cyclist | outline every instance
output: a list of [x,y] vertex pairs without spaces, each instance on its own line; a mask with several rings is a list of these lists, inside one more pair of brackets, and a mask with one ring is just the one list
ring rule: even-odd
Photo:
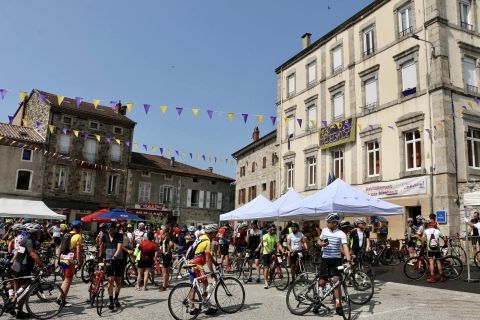
[[[219,230],[218,226],[215,224],[209,224],[204,227],[205,234],[200,235],[195,244],[193,244],[192,250],[194,250],[194,258],[188,262],[188,265],[194,266],[189,270],[190,282],[193,283],[193,280],[197,277],[202,276],[204,265],[206,264],[213,277],[213,261],[211,251],[211,242],[216,236]],[[190,314],[195,316],[200,311],[194,306],[193,301],[195,298],[195,293],[192,289],[189,295]],[[208,293],[207,292],[208,281],[206,277],[200,280],[204,287],[203,294],[205,298]],[[216,313],[217,309],[209,305],[205,313],[209,315]]]
[[[257,275],[256,283],[260,283],[260,251],[259,246],[261,245],[262,231],[258,227],[258,223],[255,219],[251,224],[251,228],[247,231],[247,235],[246,239],[247,247],[251,252],[252,255],[249,261],[250,268],[252,267],[252,263],[255,262],[256,269]],[[248,282],[252,282],[252,278],[248,278]]]
[[218,237],[220,249],[220,263],[225,266],[225,269],[228,273],[231,269],[229,262],[229,248],[232,238],[232,232],[231,227],[229,223],[225,223],[225,225],[220,228],[218,233]]
[[150,231],[147,235],[147,240],[142,240],[139,246],[140,254],[140,258],[138,262],[137,277],[137,281],[136,290],[139,291],[141,290],[141,280],[143,275],[143,290],[147,291],[147,287],[150,271],[153,265],[157,252],[158,247],[154,241],[154,233]]
[[145,231],[145,224],[142,222],[141,221],[138,225],[138,229],[135,230],[133,234],[134,234],[134,239],[137,245],[144,239]]
[[370,249],[370,237],[369,230],[366,230],[366,221],[361,218],[357,218],[355,221],[356,228],[351,231],[349,235],[350,247],[352,251],[353,255],[358,257],[364,252],[368,252]]
[[248,226],[247,222],[243,222],[240,226],[236,232],[234,237],[235,249],[236,253],[239,254],[243,252],[245,250],[246,244],[247,226]]
[[[475,253],[476,252],[480,250],[480,244],[479,231],[480,230],[475,227],[470,227],[471,231],[471,244],[472,242],[471,251],[472,249],[471,254],[473,257]],[[473,224],[474,225],[480,222],[479,216],[479,212],[475,211],[472,218],[469,222]]]
[[416,223],[415,225],[417,229],[416,232],[416,243],[419,248],[422,244],[422,239],[425,228],[424,224],[425,220],[424,219],[421,215],[417,215],[416,218]]
[[278,250],[283,254],[284,252],[282,246],[276,233],[276,227],[273,223],[268,228],[268,232],[262,236],[262,240],[259,246],[259,249],[261,246],[262,254],[262,258],[264,269],[264,281],[265,279],[264,289],[268,289],[269,287],[268,281],[270,269],[270,265],[272,258]]
[[[342,265],[342,253],[346,258],[349,265],[351,262],[351,258],[345,233],[338,229],[340,217],[337,213],[331,213],[326,217],[327,224],[327,228],[324,228],[321,233],[320,238],[316,244],[323,248],[319,273],[323,276],[320,279],[319,284],[322,288],[325,287],[329,275],[333,276],[333,282],[339,282],[339,271],[337,268]],[[340,299],[340,288],[339,286],[334,289],[334,293],[336,310],[336,314],[343,315]],[[316,308],[314,311],[318,311]]]
[[435,260],[436,260],[439,273],[441,277],[441,282],[445,282],[447,279],[444,274],[442,269],[442,265],[440,260],[441,256],[441,248],[439,242],[440,238],[444,239],[444,237],[440,230],[437,227],[437,223],[434,221],[429,221],[423,235],[422,239],[422,243],[425,244],[426,249],[426,253],[429,260],[429,266],[430,276],[426,279],[430,283],[436,283],[434,265]]
[[339,229],[344,232],[347,236],[348,239],[348,235],[349,236],[352,229],[352,226],[350,222],[345,220],[342,220],[339,225]]
[[412,218],[408,218],[407,223],[408,224],[405,233],[406,240],[409,253],[410,257],[415,256],[416,252],[415,251],[416,244],[416,240],[418,236],[417,234],[417,230],[418,230],[416,225],[414,225],[414,219]]
[[170,227],[171,226],[167,225],[162,226],[161,246],[161,252],[163,257],[162,260],[162,268],[163,282],[162,287],[159,288],[159,291],[166,291],[169,285],[168,281],[169,279],[169,269],[172,265],[174,244],[173,238],[170,232]]
[[290,265],[292,277],[292,284],[296,276],[297,268],[298,253],[304,250],[308,250],[307,241],[306,243],[306,238],[303,233],[299,229],[298,223],[292,223],[290,227],[291,229],[291,233],[287,235],[287,248],[289,253]]
[[55,245],[56,249],[56,253],[58,256],[59,252],[62,236],[60,225],[60,221],[57,220],[53,226],[48,229],[48,232],[52,239]]
[[[101,240],[101,247],[100,251],[106,262],[106,274],[108,278],[109,309],[114,310],[115,306],[120,307],[121,305],[118,300],[121,287],[122,277],[124,273],[123,246],[123,237],[117,230],[116,225],[112,223],[107,225],[108,233],[104,234]],[[113,294],[115,286],[115,300]]]

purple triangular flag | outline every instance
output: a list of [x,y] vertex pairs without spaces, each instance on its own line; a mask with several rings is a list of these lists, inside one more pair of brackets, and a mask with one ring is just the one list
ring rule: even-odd
[[125,143],[126,146],[129,147],[130,147],[130,141],[128,140],[126,140]]
[[427,131],[430,136],[431,134],[431,129],[427,129],[429,128],[425,129],[425,131]]
[[83,99],[84,98],[78,97],[77,98],[76,96],[75,101],[77,108],[79,108],[81,103],[82,103]]
[[393,125],[390,125],[387,127],[391,129],[394,130],[394,126]]
[[114,110],[115,108],[116,103],[117,105],[117,101],[110,101],[110,108]]
[[370,130],[373,130],[374,127],[372,127],[374,126],[369,124],[368,126]]
[[144,109],[146,114],[148,114],[148,112],[150,108],[150,104],[144,104]]
[[159,147],[159,151],[162,156],[163,154],[163,148],[161,147]]
[[35,128],[37,129],[41,127],[42,125],[40,121],[36,121],[35,124]]
[[476,97],[474,97],[474,101],[478,104],[480,104],[480,98]]
[[322,120],[321,122],[323,127],[327,127],[328,126],[328,122],[326,120]]
[[225,158],[225,162],[227,165],[228,161],[228,158]]
[[8,91],[7,89],[0,89],[0,98],[3,100],[5,96]]
[[217,161],[217,157],[214,157],[215,164]]
[[38,92],[38,100],[41,102],[45,102],[45,100],[46,98],[44,93],[40,92]]
[[179,151],[177,150],[175,150],[176,155],[179,156]]
[[61,130],[64,135],[68,134],[67,133],[67,129],[64,127],[65,128],[61,128],[63,129]]
[[12,116],[8,116],[10,126],[11,124],[12,126],[12,124],[14,117]]
[[207,110],[207,113],[210,119],[212,119],[212,118],[214,111],[212,110]]
[[276,116],[270,116],[270,118],[273,126],[274,125],[275,125],[276,120]]
[[193,154],[191,153],[189,153],[190,158],[192,159],[193,158]]
[[206,156],[205,155],[202,155],[202,158],[205,162]]
[[183,108],[181,107],[176,107],[176,110],[179,116],[180,116],[183,110]]
[[246,123],[249,115],[247,114],[242,114],[242,115],[244,122],[245,123]]
[[467,110],[467,107],[466,106],[462,106],[462,109]]
[[111,138],[109,137],[107,137],[105,138],[108,144],[111,144]]
[[145,144],[143,144],[143,146],[146,152],[148,150],[148,146]]
[[437,129],[436,125],[435,124],[434,126],[433,126],[436,131]]
[[297,121],[300,127],[302,127],[302,124],[303,120],[299,118],[297,118]]
[[89,133],[88,132],[84,132],[84,139],[88,139],[89,135]]

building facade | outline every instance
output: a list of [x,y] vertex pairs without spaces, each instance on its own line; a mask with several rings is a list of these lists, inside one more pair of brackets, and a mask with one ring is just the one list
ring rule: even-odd
[[160,220],[171,223],[203,225],[210,223],[218,223],[220,214],[231,210],[230,205],[231,193],[230,185],[234,180],[224,176],[213,173],[213,167],[205,170],[190,166],[177,161],[173,157],[169,159],[159,156],[133,152],[128,176],[127,209],[149,220]]
[[236,195],[235,208],[239,207],[253,199],[258,195],[262,195],[269,200],[273,200],[279,197],[278,178],[280,174],[278,163],[278,154],[279,148],[277,144],[277,129],[261,137],[257,126],[252,135],[253,142],[232,154],[232,157],[237,160],[236,185]]
[[405,215],[388,218],[391,238],[402,238],[407,218],[421,214],[425,216],[438,210],[445,211],[446,219],[440,226],[445,233],[450,234],[463,231],[461,205],[464,192],[477,189],[480,172],[479,152],[480,122],[479,102],[480,16],[478,1],[472,0],[439,1],[435,0],[377,0],[313,43],[310,34],[303,35],[303,49],[276,69],[277,83],[277,114],[278,118],[277,141],[280,146],[279,156],[280,162],[279,193],[290,187],[308,195],[326,186],[329,177],[335,176],[372,194],[405,207]]

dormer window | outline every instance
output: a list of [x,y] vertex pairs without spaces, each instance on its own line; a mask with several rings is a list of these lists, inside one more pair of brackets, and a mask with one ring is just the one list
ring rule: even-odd
[[90,121],[89,124],[89,128],[94,130],[98,130],[100,129],[100,125],[99,123],[94,121]]

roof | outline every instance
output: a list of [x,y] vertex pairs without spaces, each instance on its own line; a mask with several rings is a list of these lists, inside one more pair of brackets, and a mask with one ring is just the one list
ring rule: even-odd
[[82,101],[78,108],[76,104],[76,100],[68,97],[64,97],[60,107],[58,103],[58,95],[50,93],[40,90],[35,89],[31,92],[35,91],[39,92],[45,95],[46,100],[51,107],[60,108],[63,110],[69,110],[72,112],[77,113],[80,111],[90,115],[97,116],[104,118],[108,118],[114,120],[118,120],[131,125],[134,126],[136,123],[132,120],[126,116],[114,111],[112,108],[101,105],[98,105],[96,109],[92,103],[87,101]]
[[276,136],[277,130],[275,129],[258,140],[251,143],[244,147],[239,150],[232,153],[232,157],[236,159],[243,154],[267,141],[271,139],[275,139],[276,141]]
[[142,169],[147,170],[174,173],[179,175],[183,175],[195,177],[201,177],[213,179],[223,181],[229,183],[233,182],[234,179],[201,169],[176,161],[174,166],[171,166],[171,160],[165,157],[156,155],[145,154],[136,152],[132,152],[131,157],[131,162],[130,167],[134,169]]
[[363,19],[364,17],[391,0],[375,0],[370,4],[365,7],[359,11],[329,32],[320,38],[309,46],[298,53],[289,59],[281,65],[274,70],[277,74],[286,69],[298,61],[302,59],[316,50],[332,38],[342,31],[348,28],[359,20]]
[[45,142],[42,136],[38,133],[32,128],[20,126],[12,125],[4,123],[0,123],[0,136],[14,140],[21,141],[36,143],[43,143]]

